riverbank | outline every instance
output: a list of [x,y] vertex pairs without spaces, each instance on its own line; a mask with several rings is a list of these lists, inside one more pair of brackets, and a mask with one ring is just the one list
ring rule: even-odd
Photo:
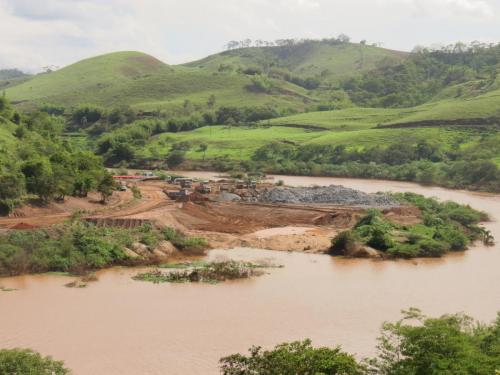
[[[325,187],[277,187],[267,181],[253,188],[225,179],[204,183],[212,192],[208,194],[199,194],[195,188],[176,199],[169,198],[170,193],[180,187],[161,181],[136,181],[131,188],[142,193],[138,197],[126,199],[131,191],[115,192],[114,202],[127,202],[123,204],[114,203],[90,214],[73,210],[84,205],[73,199],[57,205],[61,211],[56,217],[61,223],[53,227],[40,225],[48,214],[51,219],[55,218],[49,208],[41,207],[31,210],[31,215],[0,219],[0,225],[9,223],[5,234],[0,237],[0,245],[9,247],[0,264],[0,275],[12,275],[24,273],[54,271],[81,273],[115,265],[142,265],[166,262],[181,255],[188,256],[195,247],[197,255],[206,248],[250,247],[273,250],[324,253],[354,257],[386,258],[440,256],[450,251],[464,251],[472,241],[486,237],[487,232],[476,225],[487,216],[470,208],[454,204],[441,204],[436,201],[422,198],[412,200],[388,194],[370,194],[333,184]],[[376,209],[381,218],[357,229],[370,211]],[[338,237],[351,233],[348,241],[339,242]],[[18,212],[24,212],[27,208],[21,207]],[[219,199],[227,195],[232,199]]]
[[[454,311],[462,311],[485,323],[494,320],[500,298],[500,246],[486,247],[477,242],[470,251],[451,254],[445,257],[384,262],[361,259],[348,259],[308,253],[267,251],[251,248],[224,250],[210,250],[205,260],[233,259],[239,261],[268,261],[285,266],[259,278],[228,282],[216,285],[204,284],[157,285],[135,282],[130,278],[138,272],[134,269],[118,268],[98,272],[99,282],[81,290],[64,288],[69,279],[51,275],[32,275],[1,279],[0,285],[16,291],[0,293],[2,311],[0,348],[29,347],[62,360],[79,375],[124,375],[169,373],[218,374],[218,358],[237,352],[244,352],[255,343],[270,348],[281,342],[311,338],[316,345],[333,346],[342,345],[343,349],[360,357],[372,356],[382,321],[395,321],[400,318],[400,309],[417,306],[430,315],[437,316]],[[414,192],[443,200],[453,200],[488,213],[492,221],[484,224],[496,238],[500,238],[500,196],[443,189],[389,181],[373,181],[303,178],[280,176],[287,185],[320,185],[339,184],[370,193],[381,191]],[[302,226],[294,230],[296,235],[305,234],[311,227]],[[266,237],[274,232],[265,231],[256,234]]]

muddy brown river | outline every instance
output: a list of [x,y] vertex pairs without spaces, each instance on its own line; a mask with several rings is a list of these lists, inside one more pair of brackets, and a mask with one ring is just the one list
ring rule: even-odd
[[[213,250],[208,257],[228,257],[242,259],[270,259],[285,266],[258,278],[215,285],[171,284],[157,285],[130,280],[136,270],[116,269],[99,272],[99,281],[84,289],[68,289],[63,286],[69,279],[61,276],[39,275],[0,279],[0,286],[18,289],[10,292],[0,292],[0,348],[29,347],[62,360],[78,375],[113,375],[218,374],[218,358],[236,352],[242,352],[254,344],[269,347],[281,342],[311,338],[316,345],[339,345],[361,357],[373,354],[380,326],[383,321],[399,319],[401,309],[417,306],[429,314],[463,311],[483,321],[492,321],[500,307],[500,246],[487,248],[478,245],[466,252],[439,259],[404,261],[349,260],[320,255],[268,251],[249,249]],[[386,191],[410,191],[468,204],[489,213],[495,221],[500,219],[500,196],[442,189],[406,183],[347,179],[294,177],[276,177],[291,185],[310,185],[341,184],[367,192]],[[495,222],[485,224],[500,242],[500,224]],[[196,171],[195,175],[206,178],[211,176]]]

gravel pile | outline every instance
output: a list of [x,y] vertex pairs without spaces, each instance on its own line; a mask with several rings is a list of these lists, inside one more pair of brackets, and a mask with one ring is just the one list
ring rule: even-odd
[[218,202],[224,202],[241,201],[241,197],[238,195],[224,191],[220,193],[214,200]]
[[270,189],[263,192],[260,197],[260,201],[272,203],[308,204],[330,204],[354,206],[386,208],[388,207],[399,206],[398,202],[386,194],[369,194],[356,190],[336,185],[332,185],[324,187],[302,187],[298,188],[280,187]]

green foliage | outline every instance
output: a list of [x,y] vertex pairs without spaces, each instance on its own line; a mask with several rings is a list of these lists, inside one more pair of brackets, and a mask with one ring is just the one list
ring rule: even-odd
[[61,136],[65,121],[60,117],[50,114],[42,111],[33,112],[22,117],[19,124],[13,130],[17,138],[16,146],[3,156],[0,161],[0,214],[8,214],[16,204],[21,201],[26,193],[37,195],[42,201],[47,202],[53,199],[63,199],[68,195],[86,196],[89,191],[96,188],[99,182],[104,178],[105,172],[100,158],[87,151],[75,151]]
[[60,361],[56,361],[49,357],[43,357],[40,354],[28,349],[2,349],[0,352],[0,374],[11,375],[63,375],[70,374],[70,370],[64,367],[64,363]]
[[106,172],[99,182],[97,186],[97,190],[101,195],[101,199],[104,204],[111,195],[112,195],[113,191],[116,187],[116,185],[112,175],[110,173]]
[[[64,272],[81,273],[91,270],[109,267],[116,265],[123,265],[134,264],[125,253],[125,248],[130,248],[134,242],[142,242],[152,251],[163,240],[171,241],[173,245],[184,251],[201,250],[207,248],[207,242],[201,238],[188,236],[171,228],[166,227],[161,229],[148,225],[132,229],[127,229],[115,227],[100,227],[84,222],[76,220],[63,224],[52,226],[47,229],[28,231],[10,231],[5,234],[0,235],[0,276],[54,271],[55,272]],[[141,260],[146,263],[148,259]]]
[[[250,278],[250,277],[262,275],[262,273],[257,269],[269,267],[253,263],[233,261],[232,260],[221,262],[206,262],[200,263],[182,264],[179,269],[174,269],[166,273],[156,270],[137,274],[132,278],[135,280],[146,281],[156,283],[172,282],[173,283],[195,282],[216,283],[231,280]],[[163,267],[166,268],[175,268],[175,264],[171,267]]]
[[130,188],[130,189],[132,192],[134,198],[136,199],[140,199],[142,196],[142,194],[140,190],[137,186],[133,185]]
[[[475,90],[487,90],[495,80],[497,70],[500,65],[500,45],[491,46],[472,45],[468,46],[458,43],[453,46],[448,46],[438,50],[422,50],[411,55],[409,59],[393,65],[389,64],[381,67],[371,72],[344,80],[342,86],[349,94],[352,100],[358,105],[380,107],[408,107],[418,105],[427,101],[444,89],[448,87],[474,81]],[[495,73],[492,77],[491,70]]]
[[169,241],[177,248],[182,251],[194,251],[203,249],[208,246],[207,242],[204,238],[198,237],[191,237],[187,236],[183,233],[171,227],[166,227],[162,229],[162,232],[165,240]]
[[343,255],[354,249],[357,239],[353,231],[347,230],[349,231],[344,231],[335,236],[332,240],[331,246],[328,252],[331,255]]
[[249,89],[257,92],[271,93],[273,88],[274,87],[272,82],[269,78],[264,75],[259,74],[261,75],[256,75],[251,78],[252,83],[250,87],[249,85]]
[[480,323],[463,314],[445,315],[435,318],[424,316],[419,309],[412,308],[403,312],[403,318],[395,323],[384,323],[378,342],[376,357],[364,360],[362,364],[357,363],[354,357],[338,348],[314,348],[309,340],[280,344],[272,350],[264,350],[260,347],[252,347],[249,351],[250,355],[234,354],[220,359],[221,371],[224,375],[237,375],[328,374],[351,375],[357,374],[376,375],[440,375],[444,374],[489,375],[498,373],[500,366],[500,313],[495,321],[489,325]]
[[391,222],[378,210],[370,210],[362,217],[358,221],[352,230],[342,232],[332,239],[332,245],[329,252],[332,255],[342,255],[348,253],[359,244],[365,244],[384,253],[388,256],[398,258],[429,257],[439,257],[449,251],[465,251],[470,242],[482,237],[483,230],[477,224],[487,219],[486,215],[469,207],[450,202],[442,202],[413,193],[404,193],[402,194],[393,194],[395,198],[406,204],[414,205],[422,211],[423,223],[414,225],[398,225]]
[[253,347],[249,350],[250,354],[246,356],[239,354],[235,354],[221,359],[221,373],[225,375],[271,375],[294,374],[355,375],[362,374],[362,368],[356,361],[353,356],[341,351],[339,347],[331,349],[326,347],[316,348],[312,347],[310,339],[302,342],[285,343],[277,346],[272,350],[264,350],[260,347]]
[[180,150],[176,150],[169,153],[169,154],[166,159],[167,164],[169,168],[174,168],[178,166],[184,162],[185,158],[185,152]]
[[0,168],[0,215],[10,213],[10,212],[18,202],[18,200],[24,193],[26,188],[25,181],[25,176],[19,171],[8,171],[2,172]]
[[370,367],[370,373],[386,375],[424,374],[428,375],[455,374],[465,374],[486,375],[493,374],[500,368],[500,315],[494,323],[488,326],[476,323],[469,317],[463,314],[445,315],[439,318],[430,318],[423,315],[419,310],[413,309],[405,312],[403,319],[395,323],[384,323],[378,347],[379,352],[378,357],[369,361]]

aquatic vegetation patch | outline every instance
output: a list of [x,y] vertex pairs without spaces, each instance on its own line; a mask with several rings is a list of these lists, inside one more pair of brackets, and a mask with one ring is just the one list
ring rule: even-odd
[[5,287],[0,285],[0,291],[5,292],[10,292],[15,291],[18,289]]
[[229,280],[244,279],[262,275],[264,274],[263,268],[279,268],[280,266],[254,263],[229,260],[220,262],[203,262],[183,263],[163,266],[163,268],[174,268],[167,272],[156,269],[152,271],[137,274],[133,278],[134,280],[145,281],[156,283],[162,283],[166,282],[175,283],[198,282],[211,283],[217,283]]

